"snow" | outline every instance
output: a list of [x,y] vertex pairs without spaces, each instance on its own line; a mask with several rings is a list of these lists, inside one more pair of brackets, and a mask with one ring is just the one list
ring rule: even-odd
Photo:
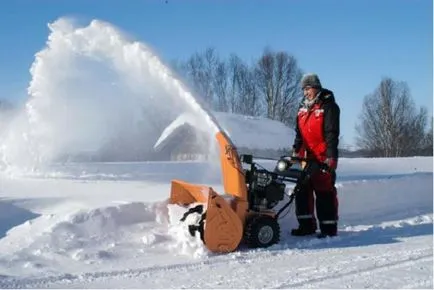
[[[279,220],[282,230],[281,242],[266,249],[248,249],[242,246],[234,252],[226,254],[210,253],[198,237],[191,237],[180,219],[186,209],[177,205],[168,204],[171,180],[178,179],[211,186],[219,193],[223,193],[220,168],[211,161],[155,162],[54,162],[61,154],[100,150],[107,138],[116,136],[117,128],[135,137],[131,124],[140,121],[138,104],[147,103],[145,113],[151,115],[144,128],[148,146],[153,147],[159,136],[168,136],[186,119],[210,133],[222,128],[239,144],[251,144],[252,131],[246,124],[262,129],[255,146],[280,146],[291,142],[290,131],[283,132],[284,140],[276,137],[282,128],[276,123],[253,119],[245,121],[239,116],[212,116],[196,102],[194,98],[145,45],[129,40],[107,22],[95,21],[83,28],[77,28],[68,19],[61,19],[50,25],[51,32],[47,45],[36,57],[32,70],[31,96],[24,111],[1,132],[0,211],[0,288],[318,288],[433,288],[433,157],[383,158],[340,158],[337,174],[340,214],[338,237],[319,240],[313,237],[291,237],[288,232],[296,224],[293,207]],[[171,114],[176,121],[163,133],[163,129],[152,139],[153,117]],[[276,162],[272,160],[258,160],[264,167],[272,169]],[[108,89],[105,77],[118,83],[114,89]],[[167,102],[172,102],[174,112],[162,109]],[[125,78],[106,76],[108,67],[114,75],[121,73]],[[133,138],[120,144],[122,148],[137,140]]]
[[[190,181],[199,181],[211,185],[220,193],[223,189],[216,176],[211,177],[204,172],[209,165],[201,162],[84,163],[53,167],[53,172],[17,177],[1,176],[0,191],[0,288],[20,287],[55,288],[234,288],[346,288],[432,288],[432,267],[433,185],[431,156],[414,158],[341,159],[337,183],[340,201],[339,237],[322,240],[312,238],[297,238],[289,235],[290,228],[295,225],[293,208],[280,222],[282,229],[282,242],[267,249],[248,249],[241,247],[238,251],[227,254],[215,254],[208,252],[198,237],[191,237],[179,221],[185,209],[176,205],[168,205],[167,200],[170,190],[170,180],[174,177]],[[273,167],[273,161],[259,161],[266,167]]]
[[30,69],[32,76],[28,91],[30,97],[25,109],[13,122],[13,126],[1,134],[0,161],[11,171],[18,167],[31,171],[68,154],[72,156],[85,153],[100,152],[109,144],[116,142],[121,152],[139,148],[151,149],[160,133],[158,127],[168,119],[175,118],[179,112],[194,112],[197,119],[208,126],[211,135],[217,131],[218,127],[185,86],[178,80],[173,77],[171,72],[149,47],[142,43],[129,40],[120,30],[105,22],[94,19],[88,26],[78,27],[69,19],[62,18],[49,25],[50,34],[45,48],[36,54],[35,60]]

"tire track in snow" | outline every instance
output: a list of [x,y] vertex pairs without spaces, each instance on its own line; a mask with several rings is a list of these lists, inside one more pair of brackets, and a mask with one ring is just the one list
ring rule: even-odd
[[[196,272],[201,270],[210,271],[223,265],[233,269],[239,269],[249,264],[266,263],[271,264],[275,261],[281,260],[294,253],[293,249],[280,251],[250,251],[238,254],[233,254],[216,257],[212,259],[193,263],[177,264],[165,266],[155,266],[137,269],[114,271],[85,273],[81,274],[65,274],[57,276],[38,278],[16,279],[10,278],[0,279],[0,288],[46,288],[51,287],[62,288],[70,286],[77,286],[86,287],[86,284],[90,284],[100,282],[106,282],[110,280],[126,280],[135,279],[144,281],[148,278],[158,281],[167,278],[168,272],[175,274],[173,282],[174,284],[181,273]],[[432,248],[427,248],[416,251],[406,252],[404,258],[392,261],[380,262],[388,258],[401,257],[403,255],[396,255],[395,251],[386,255],[371,257],[364,261],[372,264],[380,261],[379,265],[365,267],[361,268],[360,263],[356,263],[351,270],[342,273],[342,269],[348,269],[352,262],[347,260],[333,264],[331,268],[327,266],[321,269],[324,273],[333,273],[311,279],[307,278],[301,281],[293,283],[294,276],[276,285],[270,285],[266,288],[300,288],[357,275],[368,275],[380,271],[407,266],[419,262],[432,261]],[[201,280],[200,276],[195,278],[194,285],[186,286],[188,288],[204,288],[222,286],[216,281],[210,281],[205,277]],[[241,281],[242,279],[237,282],[239,283],[247,283],[252,281]],[[244,284],[244,288],[250,288]]]
[[[164,279],[168,272],[177,273],[174,278],[181,273],[192,271],[211,270],[214,268],[218,268],[222,265],[226,265],[230,268],[235,269],[259,262],[273,264],[273,261],[283,260],[294,254],[301,250],[300,255],[305,250],[321,247],[323,245],[330,250],[339,250],[342,242],[353,239],[352,235],[338,237],[337,241],[331,240],[307,240],[292,244],[277,245],[274,249],[242,250],[234,253],[223,255],[212,255],[206,260],[168,265],[113,271],[89,272],[85,273],[73,274],[66,273],[61,275],[36,278],[22,278],[4,277],[0,278],[0,288],[45,288],[53,285],[57,286],[68,285],[83,285],[115,279],[119,280],[130,279],[144,280],[151,277],[159,277]],[[419,260],[423,261],[428,257],[432,258],[432,248],[426,248],[410,252],[410,254],[404,251],[404,258],[390,262],[395,256],[403,257],[403,255],[398,255],[394,252],[385,255],[372,257],[358,262],[354,265],[351,260],[339,261],[333,264],[332,268],[324,267],[319,269],[316,274],[317,277],[313,279],[308,278],[294,282],[294,276],[278,284],[270,288],[275,288],[300,287],[307,284],[326,282],[326,281],[359,274],[365,272],[369,274],[383,268],[397,266]],[[196,279],[194,287],[200,287],[206,285],[210,287],[217,285],[216,282],[211,282],[206,280]],[[359,262],[372,264],[377,261],[386,261],[384,265],[363,267]],[[321,272],[328,273],[332,272],[332,276],[328,275],[318,276]],[[297,276],[303,279],[303,273],[299,272]],[[342,269],[351,269],[351,265],[353,269],[342,273]],[[430,223],[430,221],[423,221],[422,223]],[[333,247],[335,241],[337,248]]]
[[[73,274],[67,273],[63,274],[38,278],[28,277],[30,278],[21,278],[9,277],[5,279],[0,279],[0,289],[23,288],[47,288],[54,285],[58,288],[63,288],[58,286],[75,285],[83,285],[97,281],[102,281],[106,279],[143,279],[160,275],[166,275],[169,271],[172,273],[179,273],[202,270],[206,267],[210,269],[223,265],[239,266],[254,263],[252,261],[260,259],[261,262],[265,262],[268,260],[279,260],[288,255],[288,250],[291,254],[298,249],[294,248],[288,248],[288,245],[279,245],[276,250],[260,249],[249,249],[227,254],[213,254],[206,260],[201,260],[196,262],[192,262],[158,266],[153,266],[133,269],[123,270],[92,272]],[[307,240],[305,244],[309,245],[311,241]],[[200,282],[198,279],[196,282]]]
[[[386,271],[397,268],[407,267],[418,262],[426,262],[433,261],[432,248],[427,248],[422,250],[409,252],[405,258],[383,263],[379,265],[370,266],[363,268],[359,268],[361,264],[358,264],[350,270],[342,273],[342,269],[346,269],[352,262],[343,262],[335,264],[331,267],[327,267],[326,271],[327,275],[323,275],[312,279],[308,278],[297,282],[290,282],[290,279],[271,288],[281,289],[294,288],[302,288],[307,286],[315,288],[317,283],[320,288],[327,288],[327,286],[321,283],[327,282],[339,279],[347,278],[351,276],[371,276],[374,272]],[[384,255],[377,258],[378,259],[371,258],[368,260],[373,260],[374,264],[377,261],[381,261],[382,258],[387,257],[387,258],[399,256],[392,252],[392,255]],[[363,285],[364,288],[378,287],[378,285]],[[417,251],[419,254],[414,255]],[[332,272],[332,274],[328,273]],[[367,283],[369,283],[368,279]]]
[[13,288],[43,288],[53,284],[64,284],[85,283],[94,281],[99,279],[110,278],[142,278],[153,277],[158,273],[164,273],[168,271],[172,271],[181,272],[201,269],[205,266],[212,266],[229,263],[227,261],[239,261],[241,264],[243,260],[249,260],[249,256],[254,255],[254,253],[247,252],[248,256],[244,258],[237,253],[233,254],[219,256],[211,260],[202,260],[197,262],[176,264],[161,266],[154,266],[136,269],[113,271],[93,272],[78,274],[70,274],[66,273],[58,276],[51,276],[39,278],[26,278],[22,279],[12,278],[7,278],[3,280],[0,280],[0,289]]

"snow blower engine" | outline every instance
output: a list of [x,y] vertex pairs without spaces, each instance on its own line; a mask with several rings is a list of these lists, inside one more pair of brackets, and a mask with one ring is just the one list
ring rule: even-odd
[[[250,165],[250,168],[245,170],[245,178],[247,186],[248,195],[249,209],[256,212],[260,212],[272,209],[284,198],[286,186],[285,182],[287,181],[296,183],[301,175],[301,170],[293,169],[290,168],[291,164],[289,159],[282,157],[277,164],[274,172],[268,170],[264,168],[257,163],[253,162],[253,155],[241,155],[240,158],[242,163]],[[284,171],[286,173],[282,175]]]

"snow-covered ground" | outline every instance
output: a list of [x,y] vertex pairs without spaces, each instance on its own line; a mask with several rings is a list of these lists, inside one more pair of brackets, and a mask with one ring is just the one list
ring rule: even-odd
[[[280,220],[284,232],[281,243],[270,248],[250,250],[241,247],[239,251],[227,254],[212,254],[196,239],[188,235],[185,228],[180,227],[178,220],[184,209],[166,203],[170,189],[170,179],[175,178],[212,185],[221,192],[219,171],[205,163],[193,162],[105,163],[74,164],[59,166],[39,175],[16,177],[2,176],[0,186],[0,288],[44,287],[67,288],[246,288],[346,288],[433,288],[433,195],[432,158],[415,157],[391,159],[341,159],[337,184],[340,201],[339,237],[322,240],[292,237],[287,233],[295,223],[293,211]],[[274,166],[273,161],[262,161],[265,166]]]

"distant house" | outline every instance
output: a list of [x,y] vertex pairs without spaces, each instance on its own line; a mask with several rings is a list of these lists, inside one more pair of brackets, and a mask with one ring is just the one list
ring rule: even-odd
[[[212,112],[219,126],[225,131],[237,148],[239,153],[249,153],[259,157],[276,158],[284,154],[288,154],[294,139],[295,131],[281,122],[262,117],[254,117],[228,113],[216,112]],[[212,127],[205,124],[204,119],[192,113],[184,113],[179,116],[164,130],[155,145],[154,148],[160,159],[171,160],[206,160],[216,149],[216,141],[214,138],[214,131]]]

